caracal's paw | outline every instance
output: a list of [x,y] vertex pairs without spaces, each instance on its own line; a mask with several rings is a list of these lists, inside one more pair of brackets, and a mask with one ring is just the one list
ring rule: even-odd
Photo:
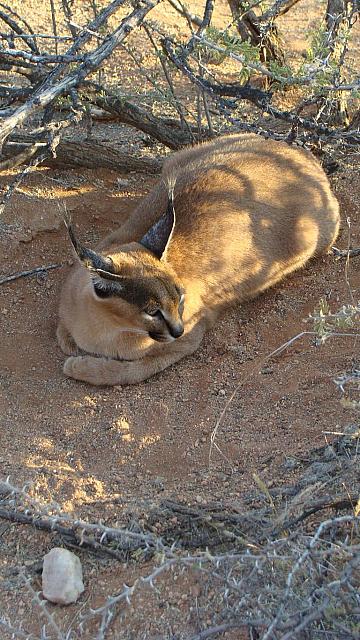
[[129,362],[121,362],[114,360],[100,357],[86,356],[80,356],[76,357],[70,357],[65,361],[64,368],[65,375],[95,385],[116,385],[131,384],[138,381],[134,372],[134,364]]
[[62,351],[67,355],[78,355],[79,350],[76,344],[71,335],[64,326],[60,323],[57,328],[56,334],[58,343]]
[[104,384],[99,378],[96,365],[95,368],[93,362],[95,358],[88,356],[79,356],[77,357],[70,357],[65,361],[63,370],[66,376],[95,385],[99,385]]

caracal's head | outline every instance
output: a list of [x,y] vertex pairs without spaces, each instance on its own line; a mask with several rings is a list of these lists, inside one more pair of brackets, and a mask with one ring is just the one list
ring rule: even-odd
[[89,271],[88,287],[90,294],[111,316],[112,324],[117,323],[122,331],[131,331],[149,336],[154,340],[160,342],[169,342],[181,336],[184,331],[182,316],[184,305],[184,290],[178,278],[166,261],[166,256],[175,226],[175,216],[172,192],[170,192],[168,206],[165,213],[148,231],[139,241],[123,245],[107,253],[99,253],[86,248],[79,243],[70,224],[66,223],[75,252],[83,267]]

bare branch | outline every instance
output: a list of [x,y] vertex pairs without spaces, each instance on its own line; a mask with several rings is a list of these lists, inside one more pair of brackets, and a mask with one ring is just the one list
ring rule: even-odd
[[190,12],[186,5],[178,0],[168,0],[169,4],[179,13],[187,19],[189,23],[193,23],[196,26],[200,27],[202,23],[202,19],[198,16]]
[[158,140],[170,149],[178,149],[193,142],[194,138],[194,134],[181,128],[178,122],[156,117],[146,111],[140,107],[124,99],[113,95],[109,92],[98,86],[93,83],[85,85],[95,88],[97,92],[89,99],[99,107],[117,116],[118,119],[125,124],[132,126]]
[[61,64],[62,63],[71,63],[83,61],[84,56],[73,56],[65,54],[56,55],[48,54],[37,55],[23,50],[15,49],[0,49],[0,57],[11,58],[18,58],[30,61],[30,62],[46,64],[53,63]]
[[[50,265],[39,267],[29,270],[23,271],[4,277],[0,277],[0,285],[25,277],[33,275],[40,273],[44,273],[51,270],[59,268],[63,266],[62,264],[53,264]],[[0,518],[1,516],[1,510],[0,512]]]
[[211,21],[214,5],[215,0],[206,0],[203,19],[198,29],[197,33],[192,36],[186,46],[182,48],[182,57],[183,59],[187,58],[194,49],[196,45],[196,40],[202,37],[203,33],[209,26]]
[[26,38],[26,35],[23,30],[19,25],[14,19],[10,17],[11,15],[23,22],[24,25],[28,30],[30,34],[34,34],[31,28],[16,12],[14,12],[11,8],[4,4],[0,2],[0,6],[7,10],[10,14],[10,16],[5,13],[5,12],[0,10],[0,19],[8,25],[18,36],[22,38],[25,43],[36,54],[40,53],[39,52],[36,41],[34,38],[30,40]]
[[[103,42],[92,52],[86,55],[83,62],[78,66],[76,70],[68,74],[56,84],[52,83],[53,77],[51,73],[41,87],[35,91],[30,100],[20,107],[10,116],[5,118],[0,128],[0,139],[1,145],[15,127],[23,123],[29,116],[34,114],[52,102],[58,97],[71,89],[80,85],[88,74],[94,71],[127,36],[143,19],[145,16],[160,0],[153,0],[153,2],[147,1],[144,6],[136,9],[122,21],[118,28]],[[70,49],[72,52],[80,47],[80,42],[76,42]],[[117,2],[117,7],[120,3],[121,2]],[[98,17],[94,22],[100,18]]]

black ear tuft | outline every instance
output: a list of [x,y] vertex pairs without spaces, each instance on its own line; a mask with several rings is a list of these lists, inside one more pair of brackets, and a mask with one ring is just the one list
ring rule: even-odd
[[160,260],[164,258],[167,249],[170,242],[175,225],[174,193],[174,187],[169,185],[168,200],[167,210],[162,216],[147,232],[140,241],[143,246],[150,251]]
[[77,256],[83,265],[88,269],[92,271],[102,270],[104,272],[109,273],[113,273],[113,266],[112,262],[109,258],[105,258],[99,254],[83,246],[78,240],[75,235],[74,230],[70,222],[65,220],[65,225],[69,234],[72,245]]
[[114,292],[112,287],[101,283],[97,280],[93,278],[93,287],[95,292],[97,296],[98,297],[102,299],[106,299],[114,296]]

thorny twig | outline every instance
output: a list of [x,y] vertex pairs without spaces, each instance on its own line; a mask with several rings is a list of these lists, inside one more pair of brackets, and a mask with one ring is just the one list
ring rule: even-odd
[[16,273],[9,276],[0,277],[0,285],[16,280],[20,278],[29,276],[34,275],[40,273],[44,273],[48,271],[62,267],[63,266],[60,262],[59,264],[53,264],[19,272]]
[[32,601],[36,604],[38,609],[45,618],[52,629],[55,633],[57,640],[67,640],[56,622],[53,615],[51,615],[47,608],[46,600],[41,600],[38,593],[34,589],[31,584],[31,580],[23,574],[22,575],[23,582],[25,587],[32,597]]
[[[305,465],[302,478],[295,486],[269,490],[278,502],[275,514],[266,496],[249,495],[244,502],[254,506],[246,511],[232,510],[221,505],[191,507],[166,501],[149,516],[158,524],[162,521],[164,532],[152,534],[77,520],[72,516],[61,513],[56,505],[42,505],[30,495],[27,489],[19,489],[6,480],[0,487],[4,509],[12,510],[19,522],[29,519],[34,527],[45,520],[52,530],[62,534],[61,526],[73,535],[63,537],[64,544],[73,541],[86,549],[89,537],[98,544],[98,551],[112,548],[114,559],[118,550],[120,561],[123,541],[136,557],[153,558],[155,564],[148,574],[135,580],[132,585],[126,585],[102,605],[81,615],[81,630],[98,619],[98,638],[105,638],[121,603],[126,604],[145,585],[153,587],[165,573],[201,572],[203,586],[208,582],[217,600],[222,602],[221,611],[217,611],[215,600],[213,624],[202,630],[211,638],[211,629],[224,625],[262,630],[270,629],[284,639],[299,640],[304,629],[310,632],[320,619],[330,634],[335,624],[349,626],[360,606],[360,597],[355,588],[355,576],[360,563],[359,518],[350,514],[355,507],[358,487],[356,483],[357,467],[356,453],[358,433],[351,430],[333,444],[333,471],[326,465],[319,464],[323,454],[320,448]],[[307,518],[314,513],[316,499],[319,509],[351,510],[348,514],[326,519],[310,534],[308,518],[306,528],[301,526],[303,512]],[[355,478],[353,495],[338,492],[344,476],[350,484]],[[328,613],[339,599],[347,604],[343,613],[336,612],[336,621]],[[205,537],[196,537],[201,531],[208,532]],[[215,552],[210,554],[209,543],[214,545]],[[329,460],[328,445],[323,450]],[[320,495],[325,488],[329,497]],[[196,547],[196,553],[189,553],[189,549]],[[142,550],[140,556],[135,549]]]

